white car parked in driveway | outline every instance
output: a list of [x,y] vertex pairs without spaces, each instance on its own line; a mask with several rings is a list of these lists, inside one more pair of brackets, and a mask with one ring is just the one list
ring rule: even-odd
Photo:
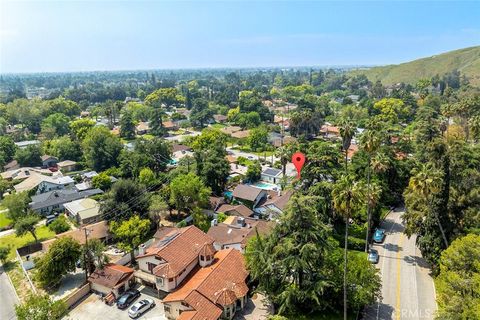
[[140,316],[148,310],[153,309],[151,308],[155,307],[155,303],[152,299],[148,298],[145,298],[135,303],[128,311],[130,318],[136,318]]

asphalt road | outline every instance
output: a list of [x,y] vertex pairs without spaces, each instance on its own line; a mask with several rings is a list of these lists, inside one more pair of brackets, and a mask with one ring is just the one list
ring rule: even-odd
[[428,266],[415,244],[415,235],[410,238],[403,234],[404,227],[401,220],[403,209],[395,209],[382,224],[387,234],[383,244],[375,244],[374,248],[378,250],[380,259],[377,265],[381,273],[382,281],[382,300],[367,309],[364,319],[373,320],[385,320],[390,319],[415,320],[434,319],[436,308],[434,283]]
[[16,319],[14,306],[19,303],[18,298],[14,289],[2,267],[0,265],[0,319],[7,320]]

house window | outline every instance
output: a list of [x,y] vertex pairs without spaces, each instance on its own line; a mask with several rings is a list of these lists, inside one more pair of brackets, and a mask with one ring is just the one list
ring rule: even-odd
[[183,301],[182,300],[181,305],[185,307],[189,307],[189,305],[185,302]]
[[170,305],[166,304],[164,304],[164,310],[166,313],[170,313],[171,311]]
[[201,262],[202,261],[204,261],[204,256],[202,254],[200,257]]
[[153,270],[156,266],[157,265],[150,262],[147,262],[148,271],[151,273],[153,273]]
[[174,278],[169,278],[169,280],[168,278],[169,282],[173,282]]
[[161,277],[157,277],[156,279],[157,287],[159,286],[163,286],[164,284],[164,279]]

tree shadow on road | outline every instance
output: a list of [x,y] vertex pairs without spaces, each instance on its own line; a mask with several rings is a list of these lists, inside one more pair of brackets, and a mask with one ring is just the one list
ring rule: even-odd
[[[379,302],[381,303],[375,304],[366,308],[361,318],[363,320],[389,320],[394,319],[394,309],[392,306]],[[378,318],[377,316],[378,313]]]
[[398,252],[402,250],[402,247],[398,246],[397,244],[387,243],[384,245],[384,249],[389,251]]
[[407,263],[412,264],[414,264],[422,268],[429,269],[431,268],[427,261],[423,258],[419,256],[415,256],[409,255],[411,256],[405,256],[404,259]]

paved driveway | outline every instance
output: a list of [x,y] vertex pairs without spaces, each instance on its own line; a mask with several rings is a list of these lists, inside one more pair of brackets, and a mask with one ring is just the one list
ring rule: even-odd
[[[92,293],[71,311],[65,319],[74,320],[93,320],[97,319],[104,320],[115,320],[130,319],[128,315],[128,309],[122,310],[118,309],[115,305],[110,306],[101,301],[99,296]],[[140,297],[136,301],[146,297],[151,298],[155,301],[156,305],[153,309],[149,310],[137,319],[150,320],[168,320],[164,315],[163,303],[158,298],[142,293]]]

